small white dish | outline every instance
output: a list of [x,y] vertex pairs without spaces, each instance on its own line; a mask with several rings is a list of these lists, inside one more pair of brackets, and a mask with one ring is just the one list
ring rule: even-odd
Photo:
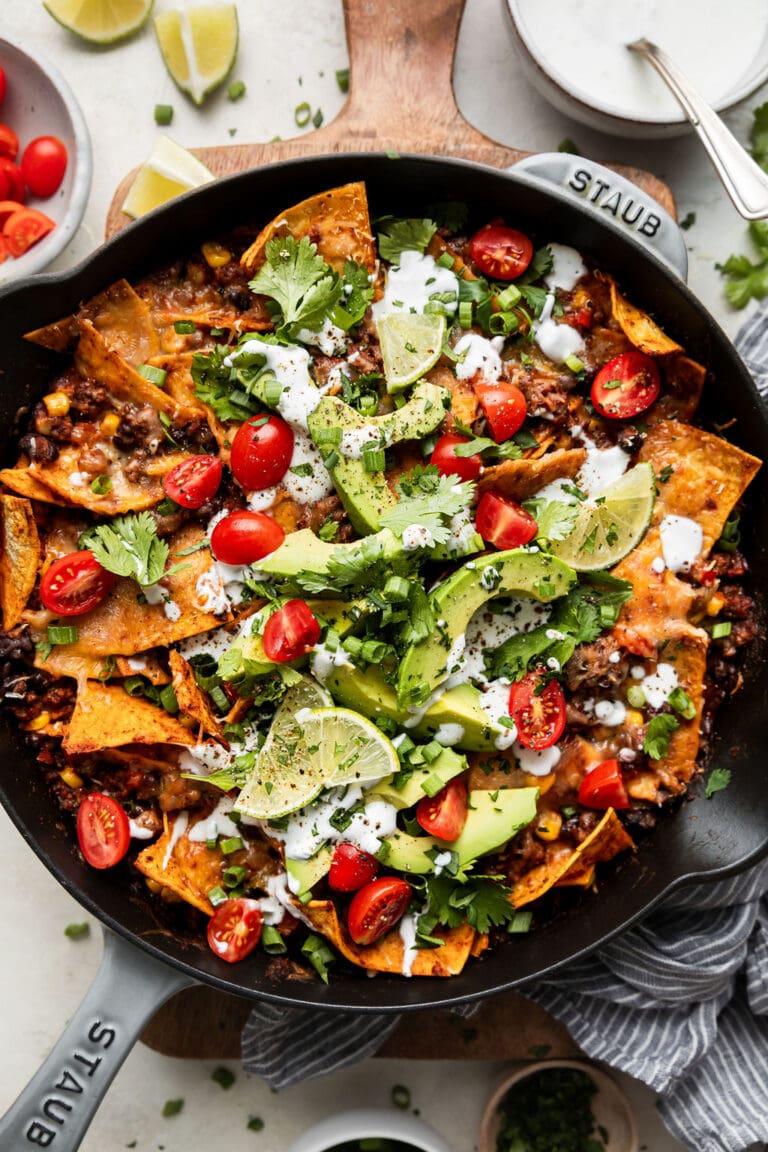
[[563,1068],[577,1069],[586,1073],[597,1087],[597,1092],[592,1100],[592,1109],[596,1127],[604,1127],[609,1137],[604,1152],[638,1152],[638,1136],[635,1118],[628,1099],[615,1081],[590,1061],[564,1060],[551,1060],[529,1063],[505,1074],[494,1089],[487,1102],[482,1119],[478,1152],[496,1152],[496,1139],[500,1125],[500,1105],[509,1091],[514,1085],[536,1073]]
[[90,138],[82,112],[70,87],[58,69],[49,60],[13,41],[0,38],[0,63],[7,76],[7,93],[0,110],[0,121],[9,125],[19,137],[21,155],[28,141],[43,135],[56,135],[66,145],[68,156],[67,168],[61,186],[53,196],[44,200],[28,196],[24,206],[38,209],[56,222],[56,227],[45,237],[17,259],[9,257],[0,266],[0,285],[41,271],[60,254],[75,234],[85,211],[92,179],[92,154]]
[[408,1113],[385,1109],[359,1109],[337,1114],[320,1121],[291,1144],[286,1152],[329,1152],[339,1145],[352,1141],[375,1137],[396,1140],[414,1149],[414,1152],[454,1152],[433,1128]]

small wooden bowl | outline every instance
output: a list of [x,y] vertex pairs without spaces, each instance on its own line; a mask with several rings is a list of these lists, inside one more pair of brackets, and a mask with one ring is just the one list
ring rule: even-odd
[[482,1117],[478,1152],[496,1152],[496,1140],[500,1124],[499,1108],[505,1096],[512,1086],[535,1073],[561,1068],[573,1068],[585,1072],[595,1084],[598,1090],[592,1101],[592,1108],[595,1119],[595,1127],[604,1126],[609,1136],[605,1152],[638,1152],[638,1136],[634,1114],[627,1098],[615,1081],[596,1066],[588,1061],[553,1060],[526,1064],[504,1075],[489,1097]]

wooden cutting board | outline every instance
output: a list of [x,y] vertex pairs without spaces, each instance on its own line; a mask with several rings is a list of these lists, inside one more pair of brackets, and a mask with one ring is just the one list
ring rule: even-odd
[[[464,0],[343,0],[350,65],[350,88],[347,102],[335,120],[316,131],[291,140],[200,148],[193,151],[216,176],[224,176],[272,162],[310,155],[339,152],[392,151],[454,156],[498,167],[507,167],[529,153],[499,144],[470,125],[457,109],[452,83],[453,61]],[[571,1057],[580,1053],[565,1028],[538,1006],[511,992],[484,1003],[469,1022],[447,1012],[431,1010],[406,1016],[379,1055],[408,1058],[507,1059],[527,1059],[533,1056]],[[160,1010],[141,1038],[151,1047],[169,1056],[236,1060],[240,1054],[240,1032],[250,1009],[249,1002],[202,986],[177,995]],[[611,166],[638,185],[674,217],[675,203],[670,188],[651,174],[637,168]],[[130,222],[120,209],[134,173],[125,177],[115,194],[107,216],[106,235],[111,236]]]

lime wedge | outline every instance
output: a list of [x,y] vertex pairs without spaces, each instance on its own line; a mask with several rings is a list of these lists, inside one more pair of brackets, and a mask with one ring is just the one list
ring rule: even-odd
[[238,19],[235,3],[202,5],[162,12],[154,17],[155,30],[166,67],[176,85],[198,105],[203,103],[207,95],[223,83],[235,62],[238,48]]
[[188,151],[168,137],[160,134],[156,141],[150,157],[139,170],[122,206],[123,212],[134,218],[139,217],[178,195],[213,180],[213,174]]
[[377,321],[377,327],[388,393],[400,392],[418,380],[435,365],[441,354],[446,332],[446,318],[441,314],[393,313],[382,315]]
[[651,464],[643,463],[637,465],[604,489],[597,498],[585,501],[579,505],[576,519],[572,530],[564,539],[552,542],[550,551],[577,571],[591,571],[613,567],[641,541],[650,522],[654,503],[655,487],[653,470]]
[[304,720],[304,735],[310,746],[318,746],[324,787],[328,788],[355,783],[367,783],[399,771],[399,762],[396,750],[389,739],[369,720],[351,709],[332,707],[312,711]]
[[132,34],[144,24],[152,8],[153,0],[44,0],[44,7],[57,22],[86,41],[103,45],[111,44]]

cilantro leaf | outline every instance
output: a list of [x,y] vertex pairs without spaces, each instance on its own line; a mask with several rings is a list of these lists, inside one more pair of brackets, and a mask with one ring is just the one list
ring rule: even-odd
[[401,496],[397,505],[383,514],[380,521],[383,527],[387,527],[399,537],[408,526],[414,525],[426,528],[431,535],[433,544],[444,544],[450,539],[450,525],[446,522],[469,506],[476,486],[471,482],[458,482],[455,476],[442,476],[433,466],[423,467],[418,466],[399,479],[397,486]]
[[374,284],[370,281],[367,268],[353,261],[347,260],[344,266],[340,298],[331,311],[330,316],[333,324],[346,331],[353,327],[363,319],[374,294]]
[[754,110],[754,119],[751,131],[752,155],[761,167],[768,171],[768,101]]
[[292,578],[291,582],[298,590],[314,595],[330,592],[342,592],[354,595],[384,582],[397,566],[390,560],[384,560],[384,544],[374,536],[361,539],[355,548],[337,548],[330,554],[325,573],[303,572]]
[[272,238],[265,246],[266,259],[249,286],[254,293],[267,296],[274,300],[279,310],[281,321],[277,328],[278,334],[292,336],[301,328],[317,330],[339,300],[342,289],[340,278],[317,252],[317,246],[304,235],[298,243],[293,236]]
[[745,255],[732,255],[719,269],[727,278],[725,294],[728,301],[735,309],[742,309],[751,299],[762,300],[768,293],[768,259],[755,264]]
[[680,727],[679,721],[671,714],[662,713],[651,718],[648,724],[642,750],[653,760],[661,760],[667,755],[672,734]]
[[572,531],[578,511],[578,504],[555,500],[549,501],[542,498],[535,498],[524,502],[523,506],[535,519],[538,527],[537,540],[556,541],[566,538]]
[[392,264],[399,264],[402,251],[413,250],[423,253],[437,230],[437,225],[431,220],[427,219],[409,218],[410,219],[390,220],[383,223],[378,234],[380,257]]
[[[711,771],[706,784],[705,793],[705,797],[709,799],[718,792],[727,788],[731,780],[732,774],[731,770],[726,768],[716,768]],[[768,108],[768,105],[764,105],[763,108]]]
[[417,936],[429,946],[429,940],[436,926],[457,927],[466,921],[482,933],[487,933],[492,926],[499,926],[512,922],[516,913],[510,901],[511,890],[498,881],[490,877],[477,877],[461,880],[446,874],[425,877],[426,907],[417,920]]
[[115,519],[108,524],[99,525],[89,530],[81,536],[82,547],[90,549],[103,568],[117,575],[132,578],[143,586],[153,585],[163,576],[169,552],[169,545],[157,536],[157,524],[150,512],[144,511],[137,514],[129,514]]

